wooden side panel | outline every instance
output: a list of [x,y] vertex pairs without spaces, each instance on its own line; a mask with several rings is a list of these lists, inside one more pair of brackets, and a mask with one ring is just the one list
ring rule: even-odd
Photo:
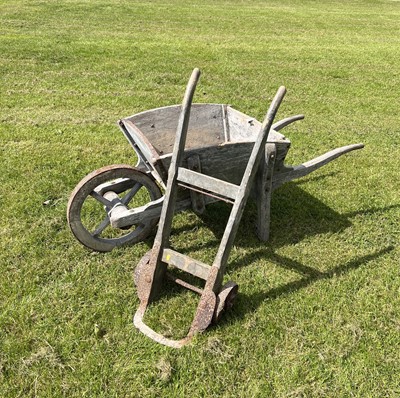
[[152,144],[136,125],[130,120],[121,120],[121,122],[125,128],[124,134],[129,134],[128,140],[133,146],[135,150],[139,148],[139,153],[145,158],[142,160],[146,160],[152,164],[158,159],[159,155],[158,151],[154,147]]
[[[202,172],[203,174],[229,182],[233,184],[240,184],[242,177],[250,155],[253,143],[229,143],[224,145],[207,147],[185,151],[182,167],[187,167],[187,158],[195,155],[199,156]],[[168,170],[171,159],[171,155],[160,157],[160,160],[163,164],[164,168]]]
[[[259,132],[261,127],[261,123],[254,118],[236,110],[228,106],[226,109],[227,122],[229,127],[230,139],[232,142],[255,141]],[[271,129],[270,133],[268,137],[268,142],[281,143],[290,143],[290,141],[283,135],[277,131]]]
[[[178,121],[181,110],[181,105],[175,105],[147,111],[132,116],[123,120],[128,120],[135,125],[152,145],[160,155],[165,154],[172,153]],[[219,104],[193,104],[191,108],[191,112],[186,145],[186,149],[199,148],[206,146],[217,145],[223,143],[225,139],[224,134],[223,105]]]
[[[202,170],[201,173],[238,185],[241,183],[242,177],[250,156],[254,143],[250,142],[241,142],[237,143],[228,143],[224,145],[202,148],[194,150],[185,151],[183,167],[187,167],[187,158],[194,155],[198,155],[199,157]],[[279,167],[286,155],[288,147],[286,144],[276,144],[276,152],[275,171]],[[160,160],[167,171],[171,160],[170,155],[160,157]]]
[[[252,141],[254,142],[261,128],[261,123],[255,119],[228,106],[226,110],[228,127],[229,128],[230,140],[233,142],[239,142]],[[280,133],[272,129],[268,137],[268,143],[275,143],[276,149],[275,170],[278,171],[284,167],[283,164],[290,146],[290,140]]]
[[261,123],[254,118],[244,114],[230,107],[227,107],[226,112],[229,129],[230,137],[230,141],[235,142],[252,141],[254,142],[259,132],[261,127]]

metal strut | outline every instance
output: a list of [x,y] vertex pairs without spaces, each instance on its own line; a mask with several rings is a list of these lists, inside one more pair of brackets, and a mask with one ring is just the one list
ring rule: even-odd
[[[239,287],[231,281],[222,286],[224,272],[229,256],[259,163],[264,155],[265,146],[274,118],[286,92],[285,87],[280,87],[271,104],[254,145],[240,185],[236,185],[181,167],[183,158],[190,115],[191,104],[196,86],[200,76],[200,69],[194,69],[186,89],[182,105],[171,162],[168,174],[167,186],[158,228],[152,250],[141,259],[135,272],[135,280],[140,301],[140,305],[134,317],[134,325],[143,333],[157,342],[171,347],[178,348],[189,342],[195,333],[203,331],[210,325],[213,320],[217,320],[223,308],[230,307]],[[208,265],[169,249],[169,239],[179,185],[183,185],[189,189],[199,190],[205,195],[215,195],[227,197],[233,204],[231,212],[216,256],[212,265]],[[147,307],[156,297],[159,292],[165,278],[168,265],[174,266],[199,278],[205,280],[204,289],[193,289],[202,295],[193,321],[186,337],[180,340],[174,340],[168,339],[151,329],[142,321]]]

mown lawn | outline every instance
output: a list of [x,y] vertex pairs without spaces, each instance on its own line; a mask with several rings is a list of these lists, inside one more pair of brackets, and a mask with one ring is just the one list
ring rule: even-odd
[[[298,1],[294,0],[248,1],[171,0],[1,1],[0,6],[0,306],[0,397],[400,397],[400,363],[399,190],[400,128],[399,95],[400,1]],[[271,237],[267,245],[259,242],[254,233],[256,206],[248,205],[228,265],[227,278],[238,283],[241,291],[231,312],[217,325],[179,351],[158,345],[135,330],[131,319],[139,303],[132,277],[137,262],[152,245],[152,240],[104,254],[92,253],[81,246],[70,233],[65,216],[68,197],[79,180],[94,169],[113,163],[135,164],[135,155],[115,124],[119,118],[152,108],[180,103],[192,68],[199,67],[203,71],[194,102],[226,103],[261,120],[278,86],[285,85],[288,90],[278,118],[304,112],[306,119],[284,130],[293,143],[287,161],[296,164],[339,146],[363,141],[366,148],[343,157],[303,179],[280,187],[273,195]],[[223,204],[214,204],[202,218],[186,211],[174,219],[173,247],[209,263],[217,249],[230,208]],[[169,288],[163,299],[152,307],[149,322],[161,332],[183,336],[190,324],[198,299],[189,292]]]

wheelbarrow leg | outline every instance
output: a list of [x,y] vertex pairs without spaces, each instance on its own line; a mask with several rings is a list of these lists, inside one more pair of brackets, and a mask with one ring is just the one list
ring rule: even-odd
[[272,188],[272,180],[276,154],[276,148],[275,144],[267,144],[265,147],[265,162],[261,161],[259,167],[256,179],[256,185],[257,221],[257,234],[260,240],[264,242],[268,241],[269,237],[271,213],[270,210],[271,206]]

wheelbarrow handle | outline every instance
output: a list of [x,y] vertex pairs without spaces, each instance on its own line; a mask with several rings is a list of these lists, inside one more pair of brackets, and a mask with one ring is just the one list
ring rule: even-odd
[[274,190],[280,186],[284,183],[303,177],[320,168],[328,163],[349,152],[360,149],[364,148],[364,144],[358,143],[337,148],[308,161],[303,163],[296,166],[284,167],[280,172],[273,176],[272,189]]
[[300,115],[295,115],[281,120],[273,124],[271,127],[272,130],[279,131],[283,128],[296,121],[305,119],[303,114],[298,114]]

